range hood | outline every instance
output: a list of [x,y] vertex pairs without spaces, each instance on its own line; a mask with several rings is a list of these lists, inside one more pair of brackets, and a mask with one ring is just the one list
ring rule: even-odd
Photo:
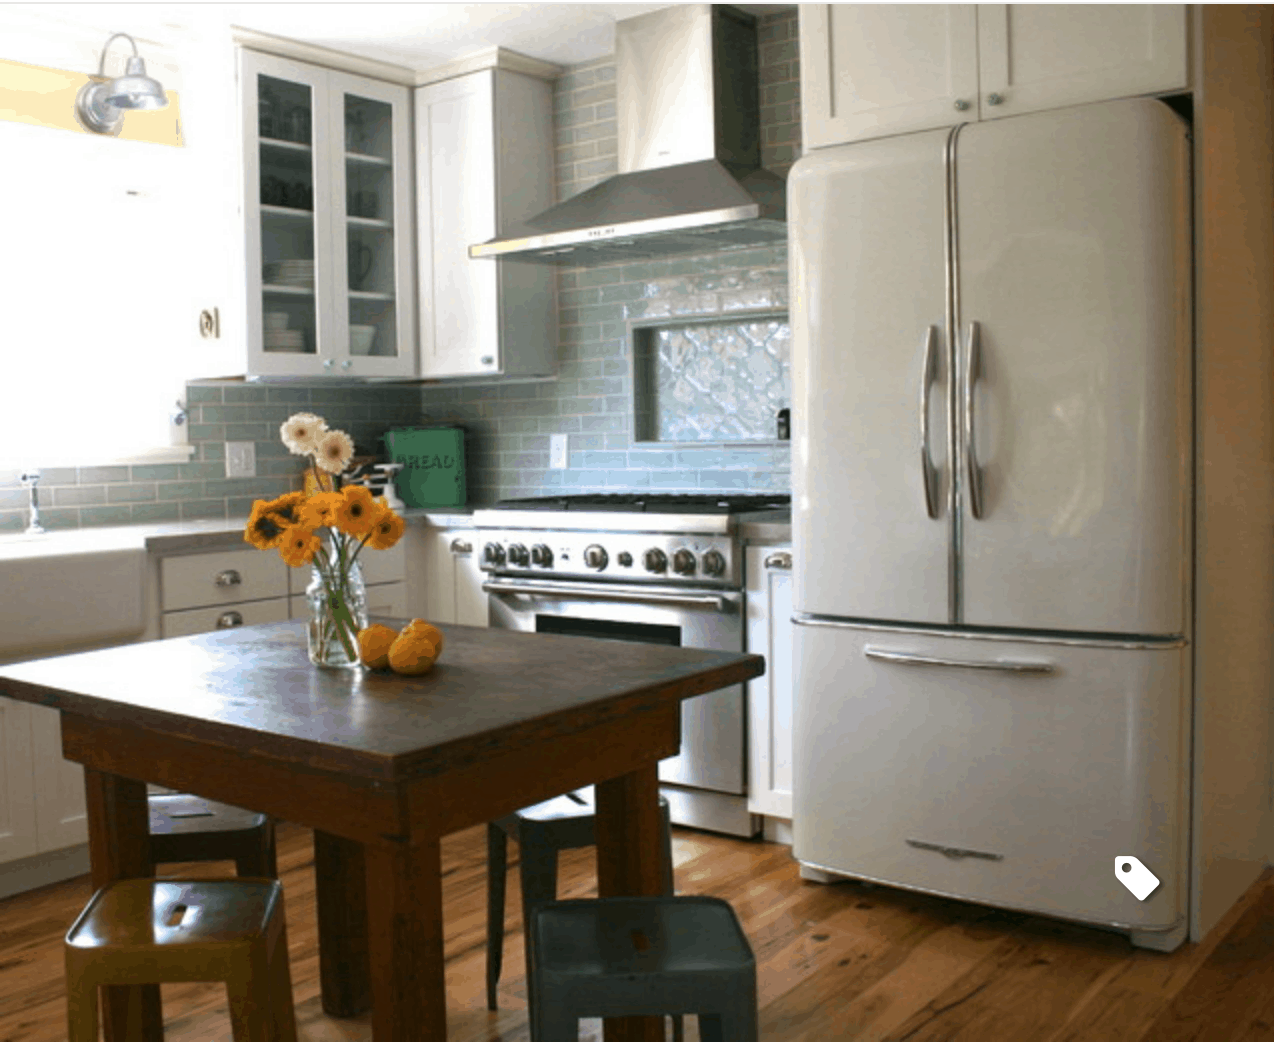
[[469,248],[471,258],[502,258],[553,264],[584,265],[786,242],[785,184],[782,178],[760,167],[758,48],[754,17],[725,5],[694,4],[671,7],[616,23],[616,68],[619,174],[514,227],[492,240]]

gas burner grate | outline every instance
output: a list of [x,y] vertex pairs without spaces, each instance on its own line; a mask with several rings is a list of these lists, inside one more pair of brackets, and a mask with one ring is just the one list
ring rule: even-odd
[[494,508],[514,510],[642,512],[652,513],[735,514],[754,511],[789,508],[791,495],[785,493],[763,494],[671,494],[614,493],[610,494],[592,494],[506,499],[497,503]]

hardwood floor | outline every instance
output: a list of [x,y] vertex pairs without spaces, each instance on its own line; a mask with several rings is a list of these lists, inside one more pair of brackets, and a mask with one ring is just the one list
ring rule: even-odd
[[[785,846],[678,831],[673,842],[679,892],[721,895],[734,905],[757,954],[761,1032],[764,1039],[1031,1040],[1265,1040],[1274,1036],[1274,879],[1267,872],[1203,946],[1186,945],[1171,956],[1136,950],[1120,935],[847,881],[830,887],[802,882]],[[478,827],[449,837],[442,844],[450,1037],[463,1040],[515,1040],[527,1037],[517,877],[511,872],[505,960],[498,1013],[484,1009],[485,833]],[[90,894],[86,877],[0,901],[0,1039],[16,1041],[65,1039],[61,938]],[[287,824],[279,832],[279,862],[287,903],[294,989],[301,1039],[320,1041],[370,1040],[369,1019],[336,1020],[319,1009],[312,850],[309,831]],[[230,1040],[224,991],[214,984],[163,986],[167,1040]],[[583,849],[561,855],[560,896],[585,897],[593,889],[593,851]],[[190,864],[185,873],[233,872],[230,864]],[[600,1021],[583,1022],[583,1039],[599,1039]]]

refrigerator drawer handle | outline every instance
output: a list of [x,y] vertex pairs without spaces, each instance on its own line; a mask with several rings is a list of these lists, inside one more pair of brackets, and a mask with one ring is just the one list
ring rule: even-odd
[[863,650],[866,658],[907,665],[952,667],[1015,673],[1042,674],[1052,673],[1055,669],[1053,664],[1045,662],[996,660],[990,661],[974,661],[901,652],[868,646]]
[[971,513],[974,519],[984,518],[984,508],[982,473],[978,463],[975,440],[975,399],[974,390],[976,382],[981,373],[980,323],[972,320],[969,324],[967,341],[968,349],[965,379],[965,446]]
[[611,588],[601,585],[554,585],[512,584],[489,582],[482,585],[483,591],[498,595],[536,595],[559,598],[568,596],[590,600],[609,600],[656,604],[672,604],[715,607],[718,611],[725,612],[730,609],[730,600],[724,595],[679,593]]
[[930,391],[936,376],[937,348],[937,327],[931,324],[927,329],[924,340],[919,411],[921,469],[926,510],[929,518],[938,519],[937,476],[930,451],[930,427],[929,423]]
[[977,850],[956,848],[916,839],[905,839],[907,845],[918,849],[937,852],[951,859],[960,859],[968,857],[978,858],[993,861],[1001,861],[1005,858],[1002,854]]

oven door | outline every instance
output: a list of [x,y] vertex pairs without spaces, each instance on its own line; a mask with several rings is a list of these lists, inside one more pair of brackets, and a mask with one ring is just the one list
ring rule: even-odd
[[[501,578],[483,584],[490,597],[490,622],[493,627],[525,631],[574,635],[736,652],[744,651],[743,595],[739,592],[635,585],[572,583]],[[743,687],[736,685],[682,702],[682,753],[659,763],[661,781],[734,794],[745,794],[745,708]]]

